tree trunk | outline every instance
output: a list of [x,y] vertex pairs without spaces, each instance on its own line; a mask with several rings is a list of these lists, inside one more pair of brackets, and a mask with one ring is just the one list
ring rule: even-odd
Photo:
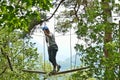
[[119,36],[118,34],[119,38],[119,54],[120,52],[120,19],[119,22]]
[[[119,21],[119,36],[118,34],[119,38],[119,44],[118,42],[119,46],[119,55],[120,53],[120,19]],[[119,66],[119,78],[120,76],[120,64]]]
[[109,52],[106,46],[105,45],[107,43],[111,41],[112,41],[112,30],[111,23],[108,22],[108,18],[112,17],[111,16],[111,12],[109,4],[106,0],[102,0],[103,14],[104,21],[105,27],[105,31],[104,40],[104,53],[105,57],[108,57],[109,56]]

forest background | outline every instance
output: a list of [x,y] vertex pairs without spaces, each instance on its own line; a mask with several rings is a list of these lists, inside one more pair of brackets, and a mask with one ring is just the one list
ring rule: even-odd
[[[24,73],[21,69],[36,69],[43,70],[44,68],[44,64],[42,59],[43,59],[41,55],[37,52],[37,48],[34,48],[34,43],[30,42],[30,34],[31,34],[35,31],[36,25],[41,25],[45,22],[50,20],[55,14],[60,6],[64,6],[66,9],[63,11],[57,17],[56,15],[57,22],[56,31],[64,34],[70,30],[71,28],[74,29],[78,39],[83,39],[88,47],[84,47],[84,45],[78,43],[75,46],[76,51],[81,52],[82,58],[80,59],[82,64],[83,62],[85,66],[89,66],[89,69],[84,70],[71,74],[73,76],[66,76],[68,77],[63,79],[67,80],[68,79],[73,80],[71,79],[76,80],[76,79],[81,80],[91,79],[106,80],[119,80],[120,76],[120,23],[119,19],[120,15],[120,6],[118,1],[116,0],[63,0],[57,1],[47,0],[0,0],[0,65],[0,79],[5,80],[37,80],[41,79],[39,74]],[[50,15],[52,16],[46,16],[46,12],[48,13],[50,10],[50,8],[55,8],[55,11]],[[51,69],[49,63],[45,63],[49,68],[45,71],[49,71]],[[56,79],[56,76],[53,76],[52,79]],[[82,5],[83,7],[81,12],[80,8]],[[35,7],[36,9],[34,10],[31,8]],[[38,63],[43,64],[43,65],[38,65]]]

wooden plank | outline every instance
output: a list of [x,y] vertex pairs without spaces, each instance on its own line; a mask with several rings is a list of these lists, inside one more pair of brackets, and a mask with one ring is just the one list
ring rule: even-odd
[[25,69],[21,71],[25,72],[34,73],[46,74],[47,74],[47,72],[36,70],[25,70]]
[[61,71],[50,75],[57,75],[62,74],[69,73],[81,70],[89,68],[90,67],[81,67],[83,68],[74,69],[63,71]]
[[[81,68],[69,70],[57,72],[58,73],[49,74],[51,75],[55,75],[68,73],[77,71],[89,68],[90,67],[81,67]],[[37,70],[23,70],[21,71],[32,73],[47,74],[47,72],[45,72]]]

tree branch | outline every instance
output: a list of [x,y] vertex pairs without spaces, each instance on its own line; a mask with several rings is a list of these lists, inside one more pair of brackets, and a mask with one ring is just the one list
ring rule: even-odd
[[7,59],[9,66],[11,70],[12,72],[13,70],[13,69],[9,56],[4,52],[2,48],[1,47],[1,52]]
[[10,59],[8,55],[6,55],[9,65],[9,66],[11,70],[12,72],[13,70],[13,69]]
[[[75,15],[78,21],[79,20],[79,18],[77,14],[80,6],[79,4],[78,7],[77,7],[77,3],[75,4],[74,11],[75,11]],[[77,8],[77,9],[76,8]]]
[[40,24],[51,19],[57,11],[60,6],[61,5],[63,1],[64,1],[66,0],[61,0],[57,7],[53,13],[50,17],[44,20],[40,21],[40,23],[38,24]]
[[49,18],[42,20],[38,21],[35,19],[32,21],[31,22],[27,32],[24,32],[22,37],[24,37],[22,38],[26,37],[27,33],[28,34],[34,33],[32,32],[35,30],[35,26],[40,24],[41,26],[42,24],[42,23],[51,19],[55,14],[60,6],[65,0],[61,0],[55,10]]
[[18,0],[17,4],[18,6],[21,0]]
[[6,66],[0,74],[1,75],[4,73],[6,73],[4,72],[8,69],[7,68]]

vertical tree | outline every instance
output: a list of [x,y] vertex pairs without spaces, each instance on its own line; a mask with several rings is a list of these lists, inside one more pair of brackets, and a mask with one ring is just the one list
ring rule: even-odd
[[111,6],[110,8],[109,3],[110,2],[103,0],[102,1],[103,15],[104,22],[102,23],[105,24],[105,31],[104,44],[104,53],[105,57],[108,57],[109,53],[110,54],[108,49],[107,48],[106,46],[105,48],[105,44],[106,44],[112,41],[112,25],[111,25],[109,21],[108,23],[108,18],[112,17],[111,16],[111,8],[110,10]]

